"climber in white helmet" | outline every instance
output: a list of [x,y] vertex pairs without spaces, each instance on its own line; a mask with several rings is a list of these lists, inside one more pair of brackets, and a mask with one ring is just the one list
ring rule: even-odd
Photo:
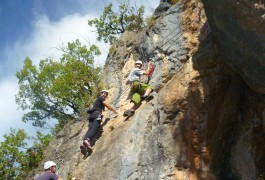
[[151,97],[150,94],[153,90],[154,88],[151,86],[145,83],[142,83],[141,80],[141,76],[143,75],[147,75],[151,72],[150,71],[152,64],[149,60],[148,67],[146,70],[142,70],[142,65],[143,65],[142,61],[138,60],[135,62],[135,66],[131,71],[125,83],[126,84],[130,84],[131,86],[131,91],[133,94],[131,101],[129,105],[125,111],[123,115],[124,116],[130,116],[134,114],[134,106],[140,104],[141,100],[147,100]]
[[36,178],[36,180],[63,180],[62,178],[57,175],[56,174],[56,163],[52,161],[48,161],[44,163],[44,171],[41,175]]
[[89,121],[89,126],[88,130],[85,135],[83,139],[83,143],[80,145],[81,153],[85,156],[87,155],[88,151],[92,151],[92,149],[90,141],[92,138],[96,133],[102,121],[103,116],[101,112],[105,110],[105,107],[109,110],[113,112],[118,115],[118,112],[111,106],[107,100],[107,98],[109,93],[107,90],[103,90],[100,92],[100,96],[94,101],[93,107],[87,110],[87,112],[89,115],[88,119]]

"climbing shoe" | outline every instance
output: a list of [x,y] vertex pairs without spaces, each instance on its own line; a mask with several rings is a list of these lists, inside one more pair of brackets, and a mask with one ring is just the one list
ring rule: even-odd
[[134,111],[129,109],[125,111],[123,115],[124,117],[128,116],[132,116],[134,113]]
[[87,154],[87,149],[83,144],[81,146],[80,144],[81,155],[82,153],[85,157]]

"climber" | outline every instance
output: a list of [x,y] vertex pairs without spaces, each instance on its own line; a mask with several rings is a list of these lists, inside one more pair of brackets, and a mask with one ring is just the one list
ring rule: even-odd
[[36,180],[63,180],[62,178],[56,175],[56,163],[52,161],[48,161],[44,163],[44,170],[45,170],[41,175],[36,178]]
[[103,117],[102,113],[103,109],[104,111],[106,106],[107,108],[107,109],[113,112],[117,115],[118,115],[118,112],[109,104],[107,100],[108,94],[109,94],[107,90],[103,90],[100,92],[100,96],[95,100],[92,108],[87,110],[87,111],[89,115],[88,119],[89,121],[89,127],[83,139],[83,143],[84,144],[80,145],[81,153],[84,155],[88,154],[87,153],[87,151],[92,151],[91,143],[90,142],[91,138],[95,135],[97,131],[100,126]]
[[142,65],[143,65],[142,61],[138,60],[135,63],[135,68],[132,69],[129,76],[126,81],[125,84],[130,84],[131,86],[131,92],[133,93],[131,101],[128,107],[125,111],[123,115],[124,116],[132,116],[134,113],[134,109],[135,105],[138,105],[141,101],[142,100],[147,100],[151,98],[150,94],[153,90],[153,87],[145,83],[141,83],[140,80],[142,75],[150,75],[150,71],[152,64],[149,60],[148,67],[146,70],[142,70]]

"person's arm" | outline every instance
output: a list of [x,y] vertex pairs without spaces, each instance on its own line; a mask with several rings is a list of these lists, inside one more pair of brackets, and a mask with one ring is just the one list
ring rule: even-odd
[[58,177],[58,180],[64,180],[60,177]]
[[148,66],[148,67],[143,73],[144,75],[148,75],[150,71],[152,63],[151,65],[151,61],[149,61]]
[[125,85],[131,84],[130,83],[130,77],[132,76],[134,69],[132,69],[129,75],[125,81]]
[[107,109],[115,113],[115,114],[119,114],[118,113],[107,101],[103,101],[103,103],[105,106],[106,108],[107,106]]

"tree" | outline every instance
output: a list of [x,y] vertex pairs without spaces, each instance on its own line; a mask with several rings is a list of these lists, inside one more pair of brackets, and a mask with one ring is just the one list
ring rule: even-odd
[[30,140],[34,142],[32,146],[26,149],[25,153],[26,161],[24,161],[24,164],[21,164],[22,168],[22,171],[19,173],[24,175],[23,171],[24,172],[29,172],[34,168],[38,167],[39,162],[43,159],[44,155],[44,151],[48,145],[50,141],[52,136],[48,134],[46,135],[41,134],[43,133],[37,132],[37,136],[33,138],[31,136]]
[[90,26],[94,26],[96,27],[96,31],[98,35],[97,40],[101,41],[102,40],[106,43],[110,42],[111,44],[117,39],[117,35],[122,33],[126,30],[137,30],[143,27],[144,25],[143,15],[144,13],[144,7],[142,6],[138,7],[140,8],[130,6],[129,3],[123,3],[125,2],[121,3],[120,4],[118,12],[114,12],[113,10],[112,3],[105,7],[103,12],[99,19],[89,20],[88,19],[88,23]]
[[16,102],[22,110],[29,110],[22,118],[24,122],[32,120],[34,126],[42,127],[46,124],[45,120],[50,118],[59,120],[59,125],[64,125],[67,120],[75,118],[79,116],[83,109],[91,103],[100,88],[100,77],[101,67],[94,67],[94,56],[100,55],[100,51],[97,46],[92,45],[88,48],[80,43],[78,39],[72,43],[68,43],[67,47],[60,48],[64,53],[58,62],[48,58],[40,61],[38,68],[33,65],[32,61],[28,56],[25,60],[22,70],[16,73],[18,79],[19,91],[16,97]]
[[172,5],[176,4],[179,0],[160,0],[160,4],[164,2],[166,2]]
[[[11,129],[10,135],[4,135],[4,141],[0,143],[0,175],[1,179],[24,179],[27,175],[32,169],[37,167],[38,163],[43,159],[43,153],[50,141],[51,137],[50,135],[44,135],[37,131],[37,137],[35,138],[29,137],[25,131],[20,129],[18,130]],[[34,143],[32,147],[28,148],[27,143],[31,138]]]
[[10,135],[4,135],[5,140],[0,145],[0,175],[1,179],[14,179],[18,176],[21,169],[21,165],[25,159],[24,152],[22,151],[26,149],[27,144],[25,141],[28,137],[26,133],[22,130],[18,130],[17,132],[13,129],[11,129]]

